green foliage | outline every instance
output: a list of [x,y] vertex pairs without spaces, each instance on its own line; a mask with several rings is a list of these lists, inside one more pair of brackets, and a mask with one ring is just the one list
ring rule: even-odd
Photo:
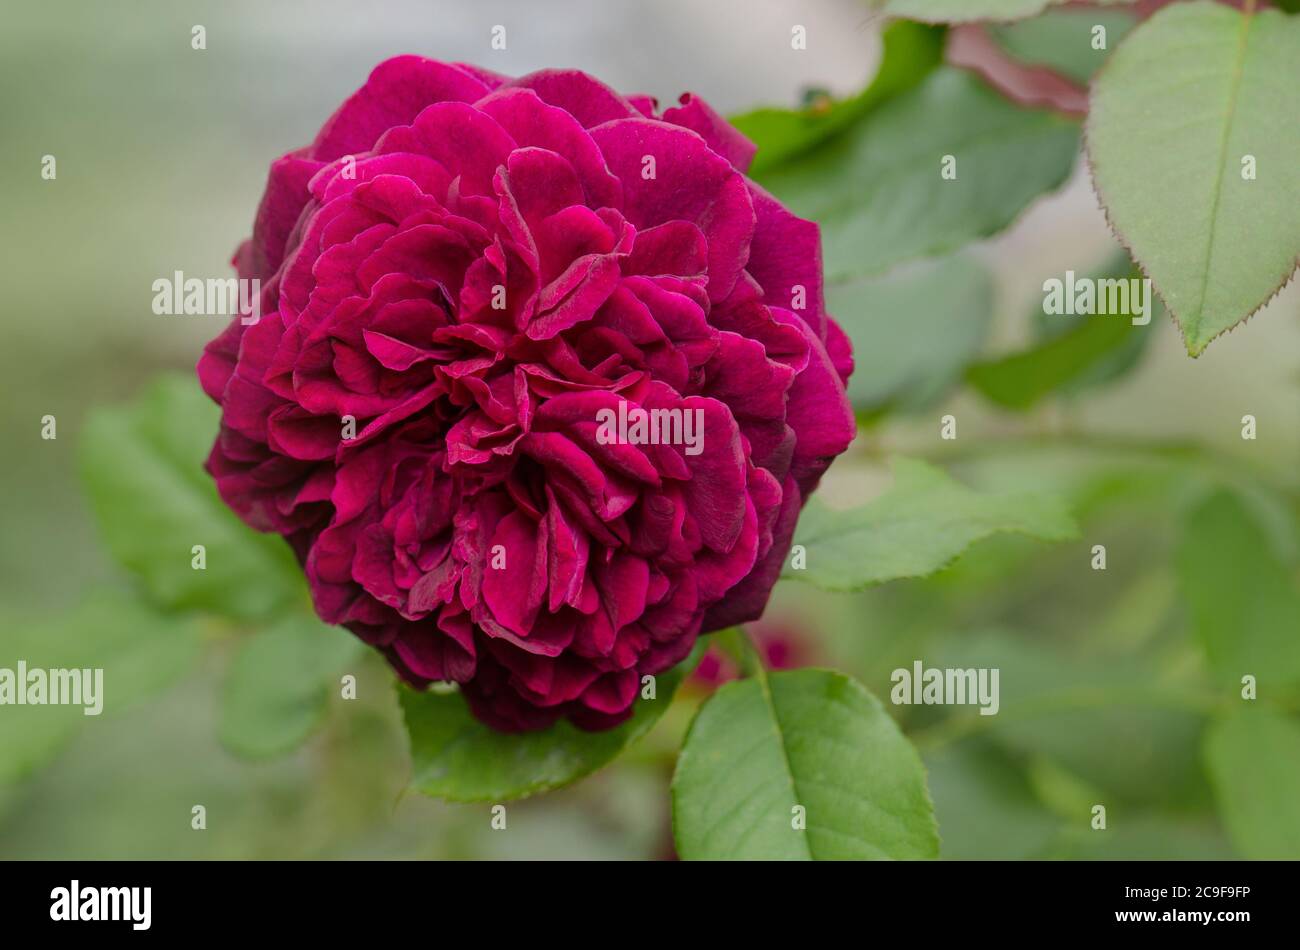
[[[1070,173],[1078,148],[1078,125],[1056,115],[1015,107],[968,72],[941,66],[920,85],[884,103],[820,147],[765,172],[758,179],[797,214],[817,221],[822,227],[826,275],[830,282],[877,274],[902,261],[944,254],[1006,228],[1036,197],[1059,186]],[[951,155],[955,160],[955,180],[941,179],[942,158]]]
[[945,746],[925,756],[929,787],[942,828],[941,856],[949,860],[1012,860],[1042,857],[1061,830],[1062,821],[1040,802],[1022,769],[1006,752],[993,743],[970,741]]
[[1067,540],[1078,533],[1069,512],[1052,496],[1036,493],[979,494],[959,484],[939,469],[921,461],[898,458],[894,463],[895,483],[888,491],[865,505],[844,511],[832,510],[814,499],[806,506],[796,530],[795,543],[807,549],[806,569],[785,568],[784,577],[805,580],[827,590],[858,590],[873,584],[900,578],[925,576],[943,568],[972,544],[998,532],[1015,532],[1050,541]]
[[1040,12],[1055,0],[872,0],[873,5],[887,13],[926,22],[949,23],[985,20],[1003,21],[1032,16]]
[[264,758],[283,754],[297,748],[323,722],[332,689],[338,688],[340,674],[348,664],[359,659],[366,646],[345,630],[323,624],[312,616],[293,614],[248,638],[240,646],[227,677],[221,707],[220,736],[226,748],[248,758]]
[[[977,363],[967,369],[967,378],[971,385],[991,401],[1005,408],[1025,411],[1056,392],[1074,394],[1089,386],[1111,381],[1137,366],[1147,346],[1153,328],[1158,327],[1164,310],[1152,296],[1148,323],[1133,324],[1134,301],[1130,299],[1128,308],[1116,313],[1089,315],[1045,315],[1039,306],[1032,317],[1039,338],[1029,348],[996,359]],[[1140,279],[1140,273],[1125,259],[1122,263],[1089,275],[1087,279]]]
[[[134,404],[96,409],[87,420],[81,443],[81,472],[103,539],[116,560],[139,578],[154,601],[168,609],[199,608],[227,617],[257,620],[305,596],[305,583],[288,547],[277,537],[258,537],[223,504],[203,466],[217,431],[218,411],[190,376],[169,375],[156,378]],[[206,570],[192,567],[194,545],[205,547]]]
[[[1215,338],[1260,308],[1293,273],[1300,253],[1300,166],[1295,159],[1300,152],[1300,86],[1294,65],[1300,61],[1300,21],[1273,10],[1250,14],[1207,1],[1170,5],[1134,30],[1117,49],[1093,86],[1086,141],[1095,184],[1115,231],[1154,283],[1182,330],[1188,352],[1195,357]],[[1249,179],[1244,164],[1253,158],[1256,178]]]
[[1083,377],[1087,370],[1121,349],[1131,340],[1144,338],[1141,327],[1133,327],[1125,318],[1097,317],[1079,322],[1074,328],[1027,350],[971,366],[966,375],[972,385],[990,400],[1008,409],[1023,410],[1030,408],[1046,396]]
[[422,793],[455,801],[500,801],[520,798],[567,785],[600,768],[649,731],[670,705],[677,688],[702,657],[706,642],[702,640],[687,660],[656,678],[654,699],[637,698],[632,718],[612,730],[585,733],[564,719],[546,730],[514,734],[499,733],[473,717],[461,695],[431,691],[421,693],[399,685],[399,696],[408,732],[413,765],[412,786]]
[[1242,675],[1254,675],[1264,695],[1300,683],[1300,589],[1293,570],[1276,551],[1276,545],[1243,502],[1233,493],[1219,490],[1186,513],[1177,564],[1194,637],[1200,643],[1215,674],[1228,684],[1239,683]]
[[982,346],[992,318],[994,286],[986,268],[973,256],[965,254],[926,262],[879,277],[830,287],[827,292],[828,307],[854,343],[855,369],[847,390],[856,410],[870,412],[919,410],[932,405],[960,380],[964,368]]
[[1248,858],[1271,860],[1300,860],[1300,729],[1295,718],[1266,707],[1246,705],[1215,724],[1206,738],[1205,755],[1228,832],[1237,848]]
[[1049,764],[1053,777],[1066,776],[1105,797],[1105,801],[1172,807],[1204,804],[1208,797],[1198,757],[1199,741],[1206,719],[1200,708],[1207,699],[1186,684],[1163,674],[1151,659],[1131,651],[1120,664],[1112,656],[1057,649],[1011,637],[986,634],[962,636],[945,643],[934,662],[948,668],[1000,669],[1000,708],[996,716],[980,717],[977,710],[955,711],[948,725],[985,731],[1005,748],[1027,759]]
[[770,171],[805,156],[828,139],[848,129],[882,103],[915,86],[941,62],[944,40],[943,30],[899,20],[886,28],[882,35],[883,48],[881,62],[873,81],[857,95],[834,102],[818,101],[802,109],[762,108],[730,118],[731,123],[760,147],[749,170],[751,175],[760,180]]
[[192,668],[200,650],[200,627],[192,620],[161,617],[129,596],[110,590],[94,591],[81,605],[63,614],[39,618],[5,617],[6,636],[0,638],[0,668],[15,671],[20,660],[29,669],[102,670],[102,710],[98,715],[86,716],[83,705],[6,705],[0,708],[0,786],[21,778],[47,763],[82,730],[98,730],[107,717],[119,713],[167,688]]
[[1119,809],[1108,811],[1109,826],[1103,831],[1076,829],[1063,837],[1051,856],[1055,858],[1074,860],[1140,861],[1164,860],[1173,861],[1231,861],[1239,858],[1215,823],[1203,819]]
[[[1006,21],[1029,17],[1039,13],[1052,4],[1068,2],[1066,0],[871,0],[872,6],[884,12],[921,21],[937,23],[954,23],[986,20]],[[1132,0],[1096,0],[1099,4],[1116,3],[1128,3]]]
[[[1017,61],[1030,65],[1044,66],[1084,87],[1105,61],[1109,53],[1134,25],[1134,16],[1126,10],[1068,9],[1046,9],[1041,15],[1009,24],[993,24],[988,27],[990,35],[1007,54]],[[1093,28],[1100,25],[1106,29],[1106,49],[1093,48]]]
[[850,677],[828,670],[804,669],[766,674],[723,686],[699,711],[681,753],[673,782],[674,835],[680,857],[701,860],[933,858],[938,854],[938,836],[921,760],[877,700]]
[[[219,617],[255,624],[255,632],[240,646],[222,696],[220,736],[227,748],[246,757],[263,758],[292,752],[322,722],[332,675],[364,648],[347,632],[327,628],[306,611],[303,574],[282,539],[259,535],[240,522],[218,497],[212,480],[202,467],[215,435],[218,411],[189,376],[160,376],[133,404],[96,410],[88,420],[82,442],[82,474],[105,540],[117,560],[141,580],[154,605],[166,611],[200,610]],[[205,568],[195,569],[193,545],[204,545]],[[151,615],[153,626],[185,623]]]

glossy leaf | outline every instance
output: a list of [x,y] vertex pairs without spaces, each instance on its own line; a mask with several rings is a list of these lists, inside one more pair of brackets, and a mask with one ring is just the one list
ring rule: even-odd
[[[1078,125],[1058,115],[1015,107],[970,73],[944,66],[930,75],[920,86],[880,106],[868,118],[797,161],[784,164],[764,177],[762,183],[796,213],[821,224],[827,280],[834,282],[881,272],[902,261],[943,254],[1006,228],[1037,197],[1063,184],[1074,164],[1078,143]],[[944,180],[945,155],[952,157],[956,178]]]
[[[1043,314],[1040,306],[1032,317],[1040,339],[1027,349],[970,366],[966,378],[983,396],[1005,408],[1021,410],[1029,408],[1053,393],[1073,393],[1088,386],[1111,381],[1137,365],[1164,310],[1152,293],[1147,314],[1136,318],[1147,322],[1134,324],[1135,307],[1133,299],[1113,313],[1082,315]],[[1142,276],[1125,260],[1122,265],[1088,275],[1087,279],[1132,281]]]
[[1245,857],[1263,860],[1300,860],[1300,774],[1300,721],[1267,707],[1245,705],[1213,726],[1206,737],[1205,756],[1219,804],[1219,810],[1233,842]]
[[[1192,704],[1204,700],[1203,691],[1165,676],[1153,660],[1130,649],[1118,663],[1115,656],[1050,645],[1043,638],[966,630],[945,640],[938,648],[917,654],[928,667],[999,670],[998,714],[983,717],[976,707],[948,707],[947,729],[962,724],[990,737],[1025,761],[1050,762],[1051,770],[1039,774],[1067,775],[1111,802],[1144,807],[1202,807],[1210,801],[1200,765],[1199,748],[1207,717]],[[1086,622],[1089,633],[1095,631],[1100,621],[1092,614]]]
[[564,720],[543,731],[512,734],[497,732],[474,718],[462,697],[454,692],[418,692],[402,685],[397,686],[409,737],[413,767],[412,786],[424,794],[455,801],[501,801],[524,797],[571,783],[603,766],[651,728],[669,707],[680,683],[699,661],[709,640],[703,637],[687,660],[657,677],[654,700],[637,698],[633,717],[614,729],[587,733]]
[[[196,380],[183,376],[164,376],[156,380],[136,401],[128,405],[96,409],[87,420],[81,443],[81,471],[102,536],[114,558],[138,577],[153,598],[166,608],[202,608],[217,614],[239,618],[259,618],[305,596],[305,584],[287,545],[280,538],[261,535],[245,525],[223,504],[203,466],[217,429],[218,409],[201,391]],[[204,569],[194,568],[195,545],[203,545]]]
[[1185,514],[1183,536],[1176,558],[1194,636],[1199,641],[1214,671],[1225,681],[1238,684],[1242,675],[1254,675],[1263,693],[1300,682],[1300,585],[1253,512],[1232,492],[1219,491]]
[[1088,155],[1097,191],[1114,229],[1156,287],[1181,328],[1189,354],[1196,356],[1216,337],[1258,310],[1289,279],[1300,257],[1300,165],[1300,122],[1300,20],[1275,10],[1246,14],[1216,3],[1198,2],[1168,6],[1137,28],[1121,43],[1093,86],[1087,134]]
[[1053,542],[1074,537],[1077,529],[1068,511],[1053,497],[1032,492],[989,494],[975,492],[954,481],[945,472],[919,460],[897,459],[894,465],[895,482],[887,491],[867,504],[847,510],[832,510],[813,498],[803,511],[793,542],[806,548],[807,568],[795,569],[788,558],[783,577],[801,579],[830,590],[855,590],[893,579],[924,576],[939,570],[977,541],[999,532],[1017,532]]
[[944,34],[938,29],[900,20],[888,26],[882,33],[883,48],[880,65],[871,83],[856,95],[837,101],[821,96],[814,96],[811,103],[800,109],[762,108],[730,118],[731,123],[759,147],[749,171],[751,176],[762,181],[766,173],[797,158],[860,120],[876,106],[915,86],[939,64],[942,58]]
[[960,379],[964,369],[983,344],[992,317],[993,284],[986,268],[971,255],[929,261],[880,277],[827,288],[828,307],[854,343],[855,369],[847,390],[856,410],[874,411],[886,408],[913,410],[929,407]]
[[925,756],[930,788],[942,827],[941,857],[951,860],[1011,860],[1041,857],[1059,832],[1062,822],[1038,801],[1015,759],[992,743],[970,741],[941,748]]
[[262,758],[287,753],[300,746],[323,721],[331,693],[338,695],[341,672],[367,648],[345,629],[326,625],[310,615],[292,615],[246,639],[241,645],[228,674],[222,699],[220,733],[223,744],[234,753],[251,758]]
[[96,670],[100,670],[99,714],[85,715],[87,695],[81,705],[0,705],[0,784],[26,776],[54,756],[68,741],[83,729],[96,729],[105,717],[127,709],[172,684],[192,668],[198,656],[201,639],[200,628],[193,619],[162,616],[116,590],[93,592],[83,604],[63,614],[35,619],[12,616],[4,618],[5,636],[0,637],[0,668],[16,673],[20,660],[28,670],[70,669],[91,671],[91,690]]
[[829,670],[807,669],[765,674],[724,685],[698,712],[680,756],[673,782],[674,834],[679,855],[686,860],[934,858],[938,852],[937,828],[920,758],[878,701],[850,677]]
[[[1045,67],[1085,87],[1097,70],[1103,65],[1110,52],[1136,23],[1133,14],[1124,9],[1108,10],[1068,8],[1045,10],[1041,15],[1009,24],[993,24],[988,27],[989,34],[1010,57],[1024,64]],[[1095,27],[1105,27],[1105,47],[1099,49],[1094,46],[1094,31]]]
[[[935,23],[956,23],[986,20],[999,21],[1013,20],[1033,16],[1054,3],[1064,3],[1068,0],[872,0],[873,5],[878,9],[890,14],[911,19]],[[1133,2],[1131,0],[1097,0],[1100,4]]]

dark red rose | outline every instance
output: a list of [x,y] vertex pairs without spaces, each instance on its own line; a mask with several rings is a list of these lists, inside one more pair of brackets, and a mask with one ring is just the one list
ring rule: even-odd
[[[742,175],[754,147],[701,100],[689,95],[661,114],[647,97],[624,97],[579,71],[544,71],[515,79],[409,56],[385,61],[325,125],[313,143],[274,162],[252,235],[233,260],[241,278],[262,280],[261,319],[247,326],[238,319],[206,348],[197,368],[204,388],[224,411],[208,466],[223,498],[250,526],[285,536],[304,565],[317,611],[381,650],[410,684],[457,681],[476,715],[499,730],[536,729],[565,716],[584,728],[607,728],[629,716],[643,675],[662,672],[685,658],[699,634],[760,616],[787,550],[800,506],[855,432],[843,385],[853,365],[846,337],[824,310],[818,228],[796,217]],[[598,419],[621,406],[701,420],[699,448],[601,439]]]

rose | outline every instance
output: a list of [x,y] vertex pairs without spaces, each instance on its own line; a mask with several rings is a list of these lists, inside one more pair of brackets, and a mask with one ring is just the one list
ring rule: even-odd
[[[686,657],[698,634],[760,616],[787,552],[799,508],[855,430],[843,387],[852,363],[847,338],[823,310],[819,234],[742,175],[754,147],[697,97],[658,113],[653,99],[621,96],[580,72],[542,71],[516,80],[409,56],[383,62],[309,145],[274,162],[250,239],[234,255],[239,276],[262,280],[261,320],[246,326],[238,318],[206,348],[197,368],[205,390],[223,407],[222,422],[208,465],[223,499],[252,527],[284,535],[303,564],[317,612],[377,647],[410,684],[456,681],[477,717],[501,730],[540,729],[564,715],[583,728],[607,728],[628,717],[645,675],[666,670]],[[696,414],[704,432],[699,448],[596,439],[598,415],[621,405]]]

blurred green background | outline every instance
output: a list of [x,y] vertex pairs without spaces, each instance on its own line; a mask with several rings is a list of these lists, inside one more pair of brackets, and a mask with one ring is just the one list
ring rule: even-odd
[[[1116,250],[1081,167],[1064,188],[1032,205],[1011,229],[970,252],[987,272],[938,299],[942,284],[907,266],[860,293],[842,290],[837,314],[858,342],[862,433],[821,489],[830,505],[860,504],[886,486],[891,454],[925,457],[982,490],[1036,489],[1064,496],[1083,526],[1079,540],[1054,546],[1005,536],[985,541],[940,575],[844,596],[782,581],[763,628],[809,662],[843,669],[886,698],[891,670],[921,658],[927,665],[1000,667],[1003,697],[998,717],[890,705],[926,759],[946,857],[1257,857],[1300,842],[1266,797],[1241,802],[1209,750],[1260,740],[1264,772],[1250,777],[1300,801],[1294,714],[1280,728],[1223,718],[1239,688],[1214,672],[1243,629],[1268,647],[1243,663],[1295,655],[1300,474],[1300,295],[1293,286],[1193,362],[1163,312],[1146,329],[1146,346],[1014,413],[960,383],[967,364],[1023,349],[1045,333],[1034,313],[1044,278],[1109,266]],[[0,206],[4,207],[0,435],[7,449],[0,472],[0,636],[9,646],[62,636],[70,647],[157,621],[133,614],[134,588],[104,552],[77,475],[81,424],[92,408],[134,397],[159,370],[188,371],[224,318],[154,316],[150,283],[160,275],[225,276],[230,254],[249,229],[270,160],[305,141],[378,60],[407,51],[512,72],[577,65],[624,91],[649,91],[667,102],[689,88],[730,114],[768,103],[795,106],[810,86],[848,95],[872,75],[879,56],[879,22],[852,0],[800,3],[811,51],[790,50],[788,4],[737,2],[303,3],[23,3],[7,7],[0,39]],[[329,702],[323,727],[297,752],[259,762],[237,757],[218,739],[222,684],[245,631],[200,620],[168,620],[198,646],[165,659],[181,673],[81,724],[30,760],[4,763],[18,742],[0,706],[0,858],[182,857],[655,858],[672,856],[667,790],[675,750],[705,686],[692,685],[654,732],[610,767],[571,788],[511,805],[508,831],[491,831],[488,805],[446,805],[406,791],[410,768],[388,668],[372,654],[352,662],[360,699]],[[1280,717],[1300,699],[1289,673],[1267,683]],[[1110,829],[1092,833],[1087,809],[1108,802]],[[940,441],[939,418],[958,416],[959,439]],[[1107,571],[1089,568],[1092,544],[1108,547]],[[495,23],[508,26],[507,51],[488,48]],[[191,25],[207,27],[207,50],[190,49]],[[40,439],[43,415],[57,416],[58,440]],[[190,829],[193,804],[207,807],[207,831]],[[57,180],[40,179],[42,155],[57,157]],[[1244,414],[1258,417],[1258,439],[1240,438]],[[86,589],[119,592],[79,610]]]

